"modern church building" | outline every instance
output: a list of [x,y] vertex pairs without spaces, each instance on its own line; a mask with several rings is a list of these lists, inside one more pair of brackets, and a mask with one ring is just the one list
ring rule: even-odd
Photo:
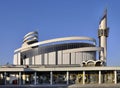
[[39,42],[38,36],[38,32],[30,32],[24,36],[23,41],[21,47],[15,50],[14,52],[14,56],[13,65],[9,65],[1,66],[0,69],[0,85],[51,85],[55,85],[60,84],[58,85],[63,85],[82,84],[80,85],[87,84],[116,84],[120,82],[120,67],[107,67],[107,40],[109,29],[107,26],[107,12],[106,10],[103,16],[100,21],[98,31],[99,45],[96,45],[96,41],[94,38],[86,37],[70,37],[58,38],[42,41]]

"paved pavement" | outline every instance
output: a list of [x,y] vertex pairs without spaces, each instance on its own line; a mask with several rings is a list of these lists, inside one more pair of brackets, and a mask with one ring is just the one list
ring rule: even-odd
[[47,85],[0,85],[0,88],[120,88],[120,84],[115,84],[117,85],[113,84],[100,84],[102,85],[96,84],[88,84],[84,85],[77,84],[73,85],[51,85],[53,86]]
[[71,85],[67,88],[120,88],[120,84],[115,84],[117,85],[113,84],[100,84],[102,85],[96,84],[90,84],[82,85],[78,84],[78,86],[76,83],[75,85]]

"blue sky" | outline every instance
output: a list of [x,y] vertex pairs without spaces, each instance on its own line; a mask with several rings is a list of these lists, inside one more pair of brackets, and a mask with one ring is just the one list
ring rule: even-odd
[[1,39],[0,46],[0,64],[6,64],[7,62],[12,63],[13,59],[14,50],[20,47],[21,47],[23,36],[27,33],[33,31],[38,31],[39,33],[39,40],[41,41],[49,39],[62,37],[73,36],[85,36],[92,37],[98,40],[97,34],[99,22],[102,16],[105,8],[109,9],[108,10],[108,25],[110,29],[110,31],[108,39],[108,56],[107,61],[109,66],[120,66],[120,37],[119,39],[120,31],[120,0],[0,0],[0,41]]

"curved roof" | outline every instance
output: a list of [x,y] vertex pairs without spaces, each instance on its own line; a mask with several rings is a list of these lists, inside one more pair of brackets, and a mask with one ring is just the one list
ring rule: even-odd
[[63,54],[64,53],[67,53],[76,52],[89,51],[103,51],[103,48],[101,47],[84,47],[82,48],[72,49],[64,50]]
[[38,32],[34,31],[36,32],[31,32],[27,33],[24,37],[25,38],[31,35],[36,34],[38,35]]
[[37,41],[38,41],[38,33],[36,32],[30,32],[24,36],[23,43],[28,43],[34,41],[32,42]]
[[[57,51],[64,50],[68,50],[77,48],[90,47],[95,47],[95,45],[87,43],[80,43],[76,42],[78,43],[69,43],[57,44],[51,45],[53,44],[49,45],[40,47],[37,48],[39,49],[37,49],[39,53],[45,53]],[[34,48],[33,51],[34,53]]]
[[94,38],[86,37],[66,37],[62,38],[57,38],[43,41],[32,44],[25,47],[22,47],[14,51],[16,52],[26,49],[33,47],[38,46],[45,44],[53,43],[58,42],[68,41],[79,40],[86,40],[84,41],[88,40],[86,41],[92,41],[95,46],[96,44],[96,40]]

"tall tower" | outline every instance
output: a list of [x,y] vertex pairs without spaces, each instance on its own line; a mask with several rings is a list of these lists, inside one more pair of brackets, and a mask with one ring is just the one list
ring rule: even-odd
[[[98,32],[99,42],[99,47],[103,47],[104,49],[104,51],[99,53],[99,59],[104,61],[106,65],[107,53],[107,40],[109,29],[107,26],[107,8],[104,12],[104,14],[100,21],[99,26]],[[104,52],[104,53],[103,54],[103,52]]]

